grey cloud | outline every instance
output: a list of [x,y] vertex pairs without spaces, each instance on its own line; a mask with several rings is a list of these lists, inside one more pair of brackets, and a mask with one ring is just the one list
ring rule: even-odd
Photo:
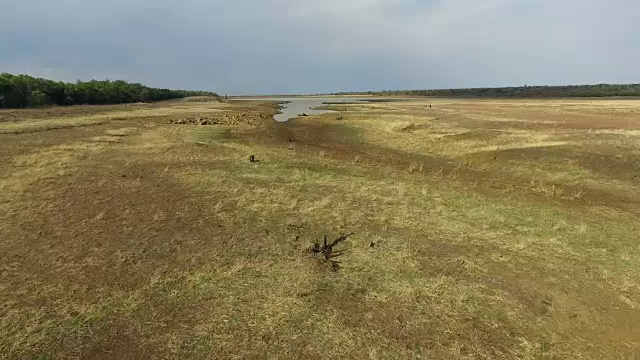
[[82,0],[4,0],[0,14],[0,71],[21,72],[69,81],[93,78],[118,78],[166,87],[209,89],[224,93],[309,93],[333,91],[402,88],[428,88],[507,85],[617,82],[639,82],[640,38],[640,5],[630,0],[610,0],[605,4],[595,0],[324,0],[241,0],[229,1],[185,0],[180,2],[163,0],[113,1]]

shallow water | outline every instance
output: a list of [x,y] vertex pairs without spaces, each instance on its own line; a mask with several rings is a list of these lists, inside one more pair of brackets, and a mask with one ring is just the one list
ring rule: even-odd
[[260,98],[242,99],[245,100],[269,100],[281,102],[288,102],[282,105],[281,113],[274,116],[274,119],[279,122],[284,122],[303,114],[311,115],[334,112],[331,110],[318,110],[313,108],[323,106],[325,101],[326,102],[338,103],[343,102],[349,103],[366,101],[369,98],[339,97],[270,97],[268,98]]

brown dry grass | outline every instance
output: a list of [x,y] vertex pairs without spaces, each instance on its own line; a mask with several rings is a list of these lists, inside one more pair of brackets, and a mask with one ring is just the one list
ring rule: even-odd
[[[166,119],[223,111],[237,117],[275,113],[275,107],[262,103],[177,102],[0,113],[6,129],[26,129],[37,118],[38,132],[6,131],[0,138],[0,357],[13,359],[112,358],[336,358],[553,359],[633,358],[640,346],[640,261],[637,235],[640,231],[640,134],[637,101],[477,101],[433,100],[432,110],[417,101],[342,106],[342,120],[330,113],[284,124],[193,126],[171,125]],[[325,234],[333,236],[354,231],[341,271],[335,272],[311,255],[308,248]],[[248,155],[253,153],[261,162],[249,164]],[[85,125],[59,127],[56,123]]]

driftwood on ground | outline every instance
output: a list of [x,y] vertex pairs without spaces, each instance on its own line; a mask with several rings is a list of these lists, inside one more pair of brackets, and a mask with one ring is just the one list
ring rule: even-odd
[[354,233],[350,233],[339,237],[332,242],[328,244],[327,235],[324,236],[324,242],[322,246],[318,243],[314,243],[312,250],[313,252],[318,254],[322,254],[326,261],[330,262],[334,271],[339,270],[341,262],[336,260],[336,258],[343,255],[346,249],[337,251],[333,248],[340,243],[348,239]]

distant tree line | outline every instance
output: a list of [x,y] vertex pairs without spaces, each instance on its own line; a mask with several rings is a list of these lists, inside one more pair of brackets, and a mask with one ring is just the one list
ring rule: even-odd
[[420,96],[443,97],[475,97],[498,98],[547,98],[570,97],[601,97],[624,96],[640,96],[640,84],[625,84],[621,85],[609,84],[599,84],[597,85],[580,85],[558,86],[534,86],[487,88],[446,89],[428,90],[393,90],[345,93],[339,93],[334,95],[350,95],[361,94],[383,96]]
[[23,75],[14,75],[3,72],[0,76],[0,108],[14,108],[37,107],[53,105],[110,104],[116,104],[142,102],[149,102],[196,96],[217,96],[214,92],[161,89],[148,87],[137,83],[130,83],[120,80],[114,81],[106,80],[102,81],[92,80],[87,82],[67,83],[55,81]]

